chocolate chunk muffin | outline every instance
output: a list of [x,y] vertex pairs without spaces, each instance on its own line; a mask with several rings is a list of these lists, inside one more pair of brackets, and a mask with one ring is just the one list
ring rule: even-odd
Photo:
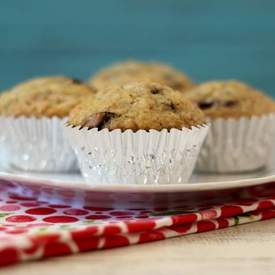
[[142,185],[153,184],[171,184],[188,182],[193,170],[202,144],[208,131],[208,125],[204,125],[205,119],[203,112],[194,104],[185,98],[181,93],[159,83],[146,82],[133,82],[126,84],[109,86],[99,91],[88,100],[82,102],[70,113],[68,126],[64,128],[65,132],[76,153],[84,179],[90,184],[138,184]]
[[204,124],[205,118],[201,110],[188,100],[183,97],[181,93],[159,83],[147,82],[136,82],[118,86],[110,86],[100,91],[94,96],[79,105],[70,113],[69,120],[69,125],[91,128],[96,128],[101,129],[106,128],[110,130],[118,129],[125,130],[129,129],[136,131],[141,129],[146,130],[154,129],[156,130],[177,128],[180,129],[184,127],[189,128],[193,126],[198,126]]
[[250,86],[238,81],[212,81],[197,86],[189,92],[184,95],[199,106],[202,111],[211,119],[220,118],[233,118],[237,119],[243,117],[260,116],[275,112],[275,102],[263,93]]
[[71,109],[81,102],[82,99],[94,93],[94,90],[89,86],[84,84],[79,80],[61,76],[57,76],[53,77],[46,77],[36,78],[22,83],[14,87],[0,96],[0,116],[9,116],[18,117],[20,116],[42,118],[40,117],[51,117],[55,116],[61,118],[66,117],[69,113]]
[[134,82],[147,80],[165,85],[177,90],[184,92],[194,85],[192,82],[183,72],[179,71],[168,65],[155,62],[147,62],[129,61],[120,63],[116,63],[104,69],[92,77],[89,82],[94,87],[99,90],[107,86],[115,84],[121,85],[122,84],[126,84],[130,82]]
[[197,169],[205,172],[226,173],[251,171],[265,167],[269,162],[273,150],[275,127],[275,105],[274,101],[263,93],[245,84],[238,81],[214,81],[199,85],[190,92],[186,93],[186,97],[196,103],[209,119],[211,123],[210,130],[202,148],[197,164]]

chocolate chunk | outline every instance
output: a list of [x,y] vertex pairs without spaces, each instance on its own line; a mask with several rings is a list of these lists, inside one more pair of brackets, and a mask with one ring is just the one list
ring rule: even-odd
[[198,107],[203,110],[211,108],[214,106],[214,102],[212,101],[202,101],[198,103]]
[[163,102],[162,105],[163,105],[165,109],[175,111],[176,110],[176,106],[175,105],[172,101],[168,102]]
[[152,87],[154,88],[151,88],[150,92],[153,94],[159,94],[161,91],[162,90],[156,87]]
[[75,84],[81,84],[84,82],[76,78],[71,78],[72,82]]
[[169,102],[171,103],[165,104],[167,107],[168,108],[174,111],[176,110],[176,108],[173,102]]
[[237,103],[237,102],[233,100],[228,100],[230,101],[226,101],[224,104],[225,107],[232,107],[236,105]]
[[110,112],[101,112],[94,114],[88,118],[82,126],[83,127],[81,128],[86,127],[89,129],[93,128],[97,128],[100,130],[104,128],[106,128],[107,124],[111,121],[110,120],[116,116],[118,116],[114,113]]
[[174,103],[171,102],[169,105],[172,110],[176,110],[176,108],[174,104]]

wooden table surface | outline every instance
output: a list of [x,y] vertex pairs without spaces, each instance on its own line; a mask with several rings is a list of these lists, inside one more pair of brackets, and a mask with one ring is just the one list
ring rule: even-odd
[[126,275],[147,274],[152,275],[157,274],[161,275],[180,274],[199,274],[203,275],[207,274],[216,275],[239,274],[244,275],[265,274],[263,275],[275,274],[275,220],[270,220],[251,224],[234,227],[212,232],[197,234],[151,243],[122,248],[111,249],[102,251],[88,252],[71,256],[53,258],[38,262],[31,262],[1,269],[0,274],[7,275],[47,275],[51,274],[56,275],[70,274],[81,275],[89,274],[106,275]]

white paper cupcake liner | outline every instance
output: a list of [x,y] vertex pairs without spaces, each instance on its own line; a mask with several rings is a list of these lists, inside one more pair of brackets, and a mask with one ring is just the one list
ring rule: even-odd
[[110,131],[106,129],[99,131],[95,128],[90,130],[86,128],[80,130],[79,128],[65,127],[65,131],[77,155],[82,173],[88,183],[93,184],[171,184],[184,183],[188,182],[194,168],[197,157],[204,139],[208,130],[208,126],[206,125],[201,127],[189,129],[185,128],[181,130],[176,129],[159,131],[153,130],[148,131],[140,130],[136,132],[129,130],[124,131],[118,130]]
[[42,119],[21,117],[17,118],[7,117],[0,117],[0,124],[2,128],[1,136],[4,141],[4,145],[9,154],[8,159],[11,165],[19,169],[26,170],[24,171],[59,172],[74,171],[78,169],[77,159],[69,143],[64,136],[63,127],[66,119],[61,119],[56,117],[52,118],[40,118]]
[[275,114],[265,115],[266,116],[248,118],[234,119],[220,119],[212,120],[210,130],[200,153],[196,168],[198,171],[211,172],[241,172],[250,171],[262,168],[266,166],[270,160],[275,140]]

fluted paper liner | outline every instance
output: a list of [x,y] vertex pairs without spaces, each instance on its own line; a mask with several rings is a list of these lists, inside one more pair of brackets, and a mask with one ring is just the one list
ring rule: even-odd
[[0,123],[2,128],[1,137],[3,141],[3,145],[9,153],[8,159],[11,165],[15,167],[26,171],[59,172],[74,171],[78,169],[77,160],[73,151],[69,143],[65,137],[63,129],[66,119],[61,119],[56,117],[50,118],[33,118],[21,117],[17,118],[9,117],[0,117]]
[[270,160],[275,140],[275,114],[265,115],[266,116],[248,118],[234,119],[221,119],[211,120],[211,126],[207,137],[200,153],[196,168],[198,171],[213,172],[241,172],[254,170],[262,168],[266,166]]
[[65,131],[77,155],[82,173],[87,182],[91,184],[169,184],[184,183],[188,182],[194,168],[195,164],[200,148],[208,130],[208,125],[198,127],[194,127],[191,129],[184,128],[180,130],[176,129],[158,131],[154,130],[147,131],[141,130],[134,132],[130,130],[123,131],[117,130],[110,131],[105,129],[99,131],[95,128],[89,130],[86,128],[82,129],[69,127],[65,127]]

